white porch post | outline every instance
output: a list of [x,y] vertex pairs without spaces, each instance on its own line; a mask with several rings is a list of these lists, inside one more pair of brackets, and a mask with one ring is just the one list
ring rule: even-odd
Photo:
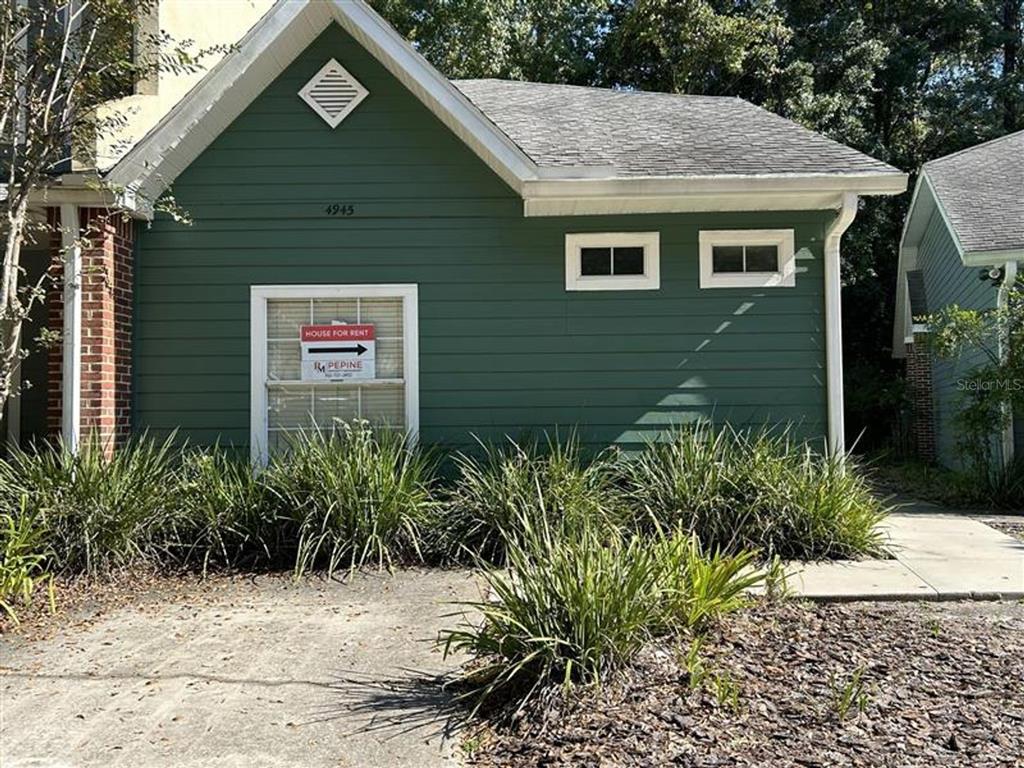
[[74,453],[78,452],[81,417],[81,298],[82,254],[79,240],[80,230],[78,205],[61,203],[60,210],[62,238],[63,282],[62,371],[62,437],[67,448]]
[[842,337],[840,254],[841,237],[853,221],[857,213],[858,197],[853,193],[844,193],[838,215],[826,231],[824,245],[824,259],[827,383],[827,400],[829,447],[833,454],[845,452],[843,390]]

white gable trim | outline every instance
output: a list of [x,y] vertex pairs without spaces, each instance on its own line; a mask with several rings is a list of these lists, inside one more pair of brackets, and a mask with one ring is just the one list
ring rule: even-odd
[[131,189],[150,201],[158,197],[263,90],[332,23],[338,23],[408,88],[517,192],[523,179],[538,178],[538,168],[517,146],[362,0],[280,0],[239,43],[236,49],[223,58],[109,173],[107,179],[116,188]]

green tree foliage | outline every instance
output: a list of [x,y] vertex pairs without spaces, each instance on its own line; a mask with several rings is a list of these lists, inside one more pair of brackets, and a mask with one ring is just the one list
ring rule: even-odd
[[977,476],[986,477],[997,465],[995,450],[999,432],[1012,424],[1012,414],[1024,408],[1024,289],[1017,287],[1007,293],[1006,300],[993,310],[966,309],[953,305],[927,317],[926,321],[930,327],[933,350],[942,358],[961,361],[968,369],[962,379],[960,408],[955,417],[958,428],[957,447],[965,467]]
[[[454,77],[505,77],[551,82],[742,97],[913,173],[925,161],[1024,127],[1024,54],[1022,50],[1022,0],[373,0],[378,9],[447,75]],[[844,329],[850,438],[870,426],[865,443],[884,441],[901,401],[900,369],[889,357],[898,241],[910,195],[867,199],[844,242]]]

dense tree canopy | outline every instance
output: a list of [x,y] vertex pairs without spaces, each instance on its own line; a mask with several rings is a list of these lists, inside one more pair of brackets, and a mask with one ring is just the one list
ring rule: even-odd
[[[913,173],[925,161],[1024,127],[1024,54],[1021,49],[1023,0],[458,0],[375,0],[375,6],[433,62],[450,77],[497,77],[665,91],[740,96]],[[889,356],[891,320],[899,234],[909,195],[894,199],[869,199],[846,238],[844,248],[844,300],[848,414],[852,439],[866,425],[888,424],[897,412],[901,389],[897,370]],[[868,444],[889,438],[885,429],[867,436]]]

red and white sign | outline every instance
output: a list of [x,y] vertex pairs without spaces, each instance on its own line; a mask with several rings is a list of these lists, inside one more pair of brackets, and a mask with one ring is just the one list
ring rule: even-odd
[[300,329],[302,381],[327,381],[358,379],[376,379],[375,362],[375,326],[370,324],[334,324],[330,325],[303,325]]

